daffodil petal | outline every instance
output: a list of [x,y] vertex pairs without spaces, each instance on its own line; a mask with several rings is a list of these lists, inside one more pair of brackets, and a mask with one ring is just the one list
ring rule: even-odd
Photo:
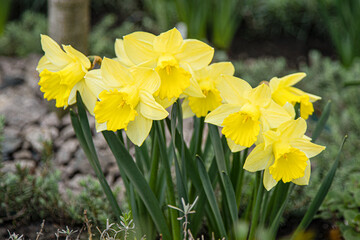
[[277,182],[272,176],[269,172],[269,168],[266,168],[264,172],[263,180],[263,184],[266,190],[269,191],[275,186],[277,185]]
[[152,34],[144,32],[134,32],[134,33],[124,36],[124,46],[126,53],[126,54],[131,61],[135,64],[140,64],[144,62],[148,62],[149,63],[149,67],[155,67],[156,65],[156,61],[158,54],[154,51],[153,46],[153,42],[156,36]]
[[77,50],[72,47],[73,46],[67,45],[63,45],[63,48],[67,54],[68,53],[71,57],[72,55],[76,60],[77,58],[86,69],[87,70],[91,67],[91,63],[90,61],[84,54]]
[[194,114],[191,109],[189,105],[189,101],[188,98],[185,98],[182,103],[182,109],[183,117],[184,119],[194,116]]
[[95,105],[97,101],[97,98],[93,92],[89,89],[87,87],[85,80],[83,79],[74,86],[70,93],[68,104],[69,102],[69,105],[74,104],[76,101],[76,92],[78,91],[80,94],[83,102],[87,109],[91,115],[94,115],[94,111]]
[[250,91],[249,98],[252,103],[258,106],[265,108],[270,104],[271,100],[271,91],[268,85],[267,85],[263,83]]
[[151,93],[141,90],[140,93],[140,113],[146,118],[154,120],[160,120],[165,118],[168,116],[168,112],[158,103],[155,100]]
[[227,143],[232,153],[233,152],[238,152],[243,150],[247,148],[246,147],[239,145],[235,144],[235,142],[229,138],[225,139],[227,140]]
[[304,78],[306,77],[306,73],[296,73],[292,74],[285,76],[281,78],[280,79],[285,86],[292,86],[299,82],[300,81]]
[[278,127],[278,131],[282,133],[281,134],[282,138],[290,140],[300,138],[305,134],[307,126],[305,120],[302,118],[298,118],[298,119],[285,122]]
[[64,67],[72,61],[71,57],[68,56],[60,47],[55,41],[46,35],[41,35],[41,44],[47,58],[51,63],[60,67]]
[[115,50],[115,53],[118,61],[122,63],[124,65],[128,67],[133,66],[134,64],[128,57],[125,50],[124,45],[124,43],[122,39],[116,39],[114,46]]
[[152,94],[156,92],[159,89],[161,81],[159,76],[157,72],[154,69],[141,67],[133,67],[129,70],[134,77],[136,83],[139,89],[142,89],[147,91],[151,93]]
[[311,169],[311,165],[309,159],[307,162],[307,167],[306,167],[304,176],[300,178],[292,180],[292,182],[298,185],[308,185],[310,179]]
[[242,105],[246,103],[247,101],[246,99],[252,89],[250,85],[245,81],[239,78],[233,76],[225,75],[221,75],[221,76],[216,86],[217,88],[220,92],[221,97],[226,103],[233,104],[238,104]]
[[215,63],[211,64],[208,68],[209,76],[210,74],[213,78],[217,78],[220,77],[221,74],[228,75],[233,75],[235,71],[235,69],[232,63],[230,62],[218,62],[220,63]]
[[200,41],[190,39],[192,40],[184,40],[183,44],[178,54],[175,55],[176,59],[178,59],[180,63],[181,62],[186,62],[195,70],[197,70],[207,66],[211,61],[213,57],[214,53],[214,49],[208,45]]
[[39,60],[39,62],[36,68],[36,69],[39,73],[46,69],[52,72],[56,72],[61,70],[62,68],[50,62],[45,55]]
[[105,83],[105,84],[109,86],[109,88],[117,88],[125,86],[134,82],[133,76],[130,73],[128,69],[119,62],[108,58],[104,58],[102,62],[101,69],[102,78]]
[[160,104],[162,107],[166,109],[167,108],[171,106],[177,99],[178,98],[171,98],[170,100],[166,98],[162,99],[159,96],[155,96],[155,98],[156,102]]
[[205,122],[213,124],[219,126],[221,126],[225,118],[229,116],[231,114],[237,112],[241,110],[241,106],[234,104],[223,104],[208,114],[205,119]]
[[197,117],[205,117],[208,113],[208,112],[213,110],[220,106],[222,101],[219,91],[216,89],[212,89],[208,91],[207,90],[206,97],[189,97],[189,105],[193,113],[194,112],[195,113]]
[[302,138],[298,138],[290,142],[290,144],[291,146],[300,150],[305,153],[308,158],[311,158],[321,153],[326,147],[319,145],[313,143],[308,140]]
[[169,53],[173,54],[179,52],[181,46],[183,42],[183,39],[180,32],[175,28],[172,29],[166,32],[162,33],[158,36],[156,36],[153,42],[154,50],[161,53]]
[[271,145],[279,139],[279,137],[275,131],[270,130],[268,131],[263,132],[262,136],[263,136],[265,147],[266,148]]
[[264,109],[264,108],[260,110],[262,118],[269,124],[269,126],[271,129],[279,127],[281,124],[292,119],[292,118],[286,110],[282,107],[273,101],[271,100],[269,107]]
[[291,119],[295,119],[295,114],[296,116],[294,107],[291,103],[287,102],[286,102],[284,106],[283,104],[283,107],[287,113],[288,113],[291,118]]
[[252,172],[264,170],[267,166],[272,156],[272,149],[271,147],[265,148],[265,144],[261,143],[254,148],[248,156],[245,161],[243,168],[248,171]]
[[96,131],[99,132],[107,130],[106,122],[104,123],[98,123],[95,118],[95,123]]
[[98,97],[101,92],[105,90],[110,90],[111,88],[111,86],[105,85],[107,84],[103,81],[101,71],[100,69],[96,69],[88,72],[87,73],[84,78],[85,78],[85,82],[87,86],[93,94],[97,97]]
[[140,146],[141,146],[149,134],[152,126],[152,120],[145,118],[142,114],[138,114],[133,121],[129,123],[127,128],[126,133],[129,138],[135,145]]

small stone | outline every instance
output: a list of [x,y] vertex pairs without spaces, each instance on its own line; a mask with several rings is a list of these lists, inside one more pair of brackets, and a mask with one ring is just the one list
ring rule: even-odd
[[2,145],[2,153],[6,156],[11,154],[21,147],[22,141],[22,140],[19,135],[20,131],[17,129],[10,127],[5,127],[3,132],[4,138],[3,142],[1,143]]
[[26,159],[17,159],[14,161],[7,161],[3,162],[3,168],[0,169],[2,172],[7,173],[15,173],[16,171],[16,166],[18,165],[23,169],[25,168],[32,169],[36,167],[36,165],[35,161]]
[[70,139],[62,144],[57,152],[56,156],[55,161],[56,162],[61,165],[65,165],[68,164],[72,157],[75,151],[78,149],[79,145],[77,139]]
[[60,120],[56,114],[55,112],[51,112],[51,113],[45,116],[40,122],[41,122],[41,126],[52,127],[59,127],[60,125]]
[[51,132],[49,129],[49,128],[44,127],[40,127],[34,125],[27,127],[25,130],[25,138],[31,145],[36,151],[41,153],[44,148],[44,143],[46,142],[50,142],[52,141]]
[[13,155],[14,159],[32,159],[32,153],[30,151],[26,150],[20,150],[22,151],[15,152]]

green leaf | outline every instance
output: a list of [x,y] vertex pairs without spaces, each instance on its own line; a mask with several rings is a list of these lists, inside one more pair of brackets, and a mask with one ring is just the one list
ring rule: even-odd
[[305,231],[308,226],[311,222],[317,211],[322,203],[328,192],[333,181],[337,168],[338,168],[341,152],[345,143],[347,136],[345,136],[341,145],[335,161],[332,167],[323,181],[316,195],[310,205],[305,215],[296,230],[292,237],[293,240],[299,232],[301,232]]
[[[209,130],[212,144],[214,149],[216,162],[217,162],[218,169],[220,176],[222,185],[224,190],[226,201],[228,207],[229,213],[231,217],[232,224],[231,228],[237,221],[237,217],[238,213],[236,202],[236,199],[234,189],[233,187],[227,187],[225,181],[223,172],[224,173],[228,176],[228,173],[225,161],[225,158],[223,149],[221,139],[219,135],[218,129],[216,126],[209,124]],[[230,182],[231,186],[232,186],[231,181]]]
[[135,188],[140,197],[144,203],[153,220],[156,227],[158,231],[162,234],[164,239],[171,239],[171,236],[163,214],[159,205],[159,203],[154,194],[150,188],[144,177],[134,162],[131,156],[128,152],[125,147],[113,132],[107,131],[102,131],[103,134],[106,140],[118,163],[118,165],[122,167],[126,175]]
[[199,156],[197,156],[197,164],[199,172],[199,174],[202,184],[204,190],[207,197],[208,202],[215,219],[216,227],[218,228],[220,236],[223,237],[227,236],[223,221],[222,220],[220,212],[212,186],[209,176],[203,163],[203,162]]
[[331,101],[329,100],[325,106],[321,116],[318,122],[317,122],[316,126],[312,135],[312,142],[315,142],[320,135],[325,126],[330,114],[331,108]]
[[96,175],[105,194],[110,204],[112,209],[115,213],[118,219],[119,219],[122,214],[121,210],[117,202],[101,169],[96,153],[95,152],[95,156],[90,149],[84,135],[80,121],[77,114],[70,110],[70,115],[72,124],[77,138],[90,164],[94,170]]

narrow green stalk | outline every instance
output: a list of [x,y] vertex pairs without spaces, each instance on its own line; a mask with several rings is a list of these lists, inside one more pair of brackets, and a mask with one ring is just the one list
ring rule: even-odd
[[244,163],[247,156],[248,150],[248,148],[247,148],[243,151],[243,155],[241,158],[240,166],[235,187],[235,191],[236,203],[239,208],[240,205],[241,196],[242,192],[243,182],[245,172],[243,168]]
[[275,239],[276,235],[277,232],[279,227],[281,218],[286,207],[293,189],[295,185],[296,184],[291,184],[290,188],[288,192],[285,200],[282,204],[278,211],[276,216],[274,220],[273,220],[271,225],[270,228],[271,239]]
[[[167,186],[167,190],[168,204],[174,206],[176,206],[174,187],[173,185],[170,166],[169,160],[167,155],[166,146],[163,130],[161,124],[158,120],[155,124],[155,127],[159,138],[158,144],[159,142],[160,155],[163,161],[162,160],[165,170],[166,180]],[[169,208],[169,211],[172,229],[172,236],[174,240],[179,240],[180,238],[180,229],[179,224],[177,218],[177,212],[173,209]]]
[[193,155],[194,157],[197,153],[197,155],[202,156],[202,151],[201,149],[203,136],[204,124],[204,117],[200,117],[202,118],[196,118],[196,121],[197,123],[194,129],[194,141],[191,145],[191,146],[193,145],[194,146]]
[[278,191],[275,200],[271,206],[270,206],[272,210],[270,215],[269,222],[273,222],[278,212],[278,211],[285,200],[289,190],[290,183],[284,183],[281,181],[279,182],[278,183]]
[[158,136],[156,133],[153,139],[152,150],[153,150],[152,155],[151,161],[150,176],[149,185],[153,192],[156,192],[156,180],[158,175],[159,159],[159,149],[158,140]]
[[256,229],[258,224],[258,220],[260,212],[261,204],[263,196],[264,188],[261,180],[262,175],[259,171],[259,173],[257,173],[257,177],[260,176],[260,180],[257,182],[259,182],[255,205],[252,211],[252,216],[250,230],[248,239],[251,240],[255,239]]

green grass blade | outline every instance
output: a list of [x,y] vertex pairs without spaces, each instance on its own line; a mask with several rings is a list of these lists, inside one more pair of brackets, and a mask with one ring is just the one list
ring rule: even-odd
[[217,227],[219,231],[219,235],[222,237],[226,237],[226,232],[224,224],[222,220],[219,208],[217,203],[216,200],[215,194],[213,190],[211,182],[204,165],[203,162],[199,156],[197,156],[197,167],[198,165],[199,174],[202,184],[204,190],[207,197],[208,202],[215,219],[214,218]]
[[140,197],[144,203],[158,231],[162,234],[164,239],[172,239],[164,216],[162,212],[158,201],[151,189],[130,155],[124,146],[113,132],[107,131],[103,131],[102,133],[115,157],[118,164],[124,171],[126,175],[135,188]]
[[329,117],[331,110],[331,101],[329,100],[325,106],[322,114],[317,124],[316,125],[315,129],[312,135],[312,141],[315,142],[320,135],[325,126],[326,123]]
[[292,237],[293,240],[295,238],[297,234],[304,231],[308,227],[317,211],[321,205],[329,190],[334,178],[336,171],[338,167],[341,153],[344,145],[347,138],[347,136],[345,136],[338,152],[335,162],[334,162],[332,167],[323,181],[315,197],[311,203],[305,215],[296,230]]

